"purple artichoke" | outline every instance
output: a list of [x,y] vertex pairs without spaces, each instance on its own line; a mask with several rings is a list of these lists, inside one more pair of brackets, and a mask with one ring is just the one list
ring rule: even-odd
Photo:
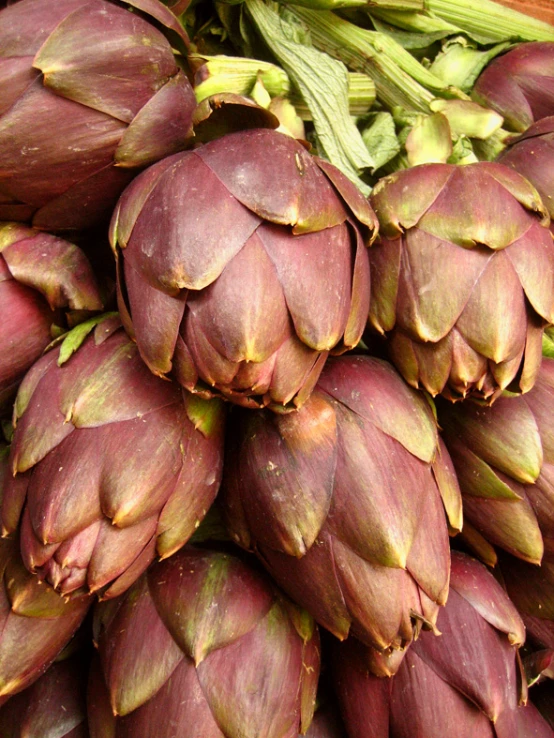
[[96,638],[100,659],[93,671],[89,691],[89,718],[91,738],[174,738],[261,738],[297,738],[298,732],[305,733],[311,722],[319,673],[319,633],[311,618],[280,596],[261,575],[235,555],[187,547],[166,561],[157,563],[120,599],[101,604],[96,613]]
[[367,357],[352,356],[329,360],[311,397],[297,413],[282,415],[237,411],[229,434],[222,496],[231,535],[243,547],[255,550],[280,586],[329,630],[342,640],[350,633],[380,651],[403,648],[424,625],[432,628],[439,608],[447,599],[450,557],[445,505],[453,528],[460,528],[461,498],[447,452],[440,444],[431,408],[425,397],[408,387],[388,363]]
[[[41,584],[37,578],[28,573],[21,562],[15,542],[0,539],[0,658],[0,704],[4,703],[11,695],[22,691],[38,679],[68,642],[83,620],[92,602],[91,598],[83,596],[67,600],[62,598],[48,586]],[[5,733],[0,731],[4,738]]]
[[444,431],[443,436],[455,467],[463,496],[464,534],[467,523],[490,543],[501,547],[526,561],[537,564],[541,562],[545,546],[554,552],[554,359],[544,358],[534,389],[522,397],[500,397],[491,408],[471,403],[450,404],[444,403],[438,404],[439,422]]
[[481,74],[474,87],[472,94],[473,99],[480,104],[495,110],[505,118],[504,126],[510,130],[523,132],[536,121],[547,116],[554,115],[554,42],[532,42],[519,44],[507,53],[495,59]]
[[522,176],[497,163],[481,162],[462,166],[443,164],[422,165],[385,177],[374,188],[371,200],[381,222],[382,238],[370,251],[370,261],[375,277],[371,294],[370,323],[378,332],[389,334],[390,356],[409,384],[455,400],[471,394],[492,401],[504,388],[523,393],[532,388],[541,362],[543,326],[554,321],[554,243],[547,227],[549,219],[538,193]]
[[545,118],[534,124],[524,133],[511,142],[510,148],[499,157],[498,161],[505,165],[510,167],[525,177],[534,185],[541,196],[551,218],[554,219],[554,115]]
[[167,557],[187,542],[215,498],[221,476],[224,409],[220,401],[206,401],[189,394],[176,385],[154,377],[140,359],[137,349],[114,318],[100,324],[82,347],[65,363],[59,366],[62,348],[45,355],[28,373],[19,390],[14,411],[15,427],[2,508],[3,532],[13,533],[21,520],[21,548],[25,565],[65,594],[84,588],[90,591],[104,590],[103,597],[113,597],[131,584],[156,556]]
[[86,682],[87,664],[76,657],[53,664],[43,676],[31,686],[19,694],[10,699],[6,705],[0,709],[0,735],[4,738],[89,738],[86,716]]
[[172,374],[186,389],[208,396],[219,395],[248,407],[270,406],[280,409],[302,405],[315,384],[329,351],[341,352],[356,345],[362,334],[369,303],[369,271],[366,243],[377,225],[371,207],[351,182],[331,165],[310,155],[300,143],[274,130],[255,129],[225,136],[191,152],[175,155],[143,172],[124,193],[112,218],[111,239],[120,261],[122,314],[129,308],[127,329],[134,333],[142,358],[156,375]]
[[2,315],[0,326],[0,411],[8,410],[14,398],[19,384],[25,373],[38,358],[54,337],[53,328],[57,325],[59,330],[65,324],[62,308],[90,311],[102,309],[102,302],[90,264],[80,248],[61,239],[15,223],[0,224],[0,311]]
[[363,647],[350,639],[336,648],[333,670],[340,704],[349,738],[480,738],[552,738],[553,732],[531,704],[524,708],[519,706],[525,695],[517,649],[524,640],[525,630],[517,611],[499,584],[483,565],[465,555],[453,552],[450,595],[446,606],[441,609],[437,623],[441,636],[424,633],[410,646],[396,675],[390,678],[379,678],[369,673],[364,662]]
[[[108,218],[120,193],[140,169],[183,148],[188,144],[195,98],[190,84],[176,62],[169,41],[144,16],[186,43],[186,37],[175,16],[158,0],[128,0],[122,3],[99,0],[22,0],[0,12],[0,220],[31,221],[42,230],[82,229]],[[129,12],[128,5],[142,13]]]

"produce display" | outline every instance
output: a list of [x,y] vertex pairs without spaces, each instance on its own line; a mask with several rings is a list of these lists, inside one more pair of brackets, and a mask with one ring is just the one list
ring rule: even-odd
[[549,0],[3,0],[0,17],[0,738],[554,738],[554,29]]

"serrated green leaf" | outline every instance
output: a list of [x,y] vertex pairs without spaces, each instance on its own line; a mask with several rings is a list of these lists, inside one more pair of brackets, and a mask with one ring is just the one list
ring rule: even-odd
[[400,152],[401,147],[397,137],[395,125],[393,117],[390,113],[384,111],[370,114],[367,119],[367,123],[362,131],[362,138],[370,153],[374,162],[373,172],[389,162]]
[[246,0],[245,4],[250,17],[269,48],[300,92],[310,110],[322,154],[352,180],[367,195],[370,189],[358,176],[362,169],[373,167],[374,163],[349,113],[348,94],[348,72],[343,63],[309,45],[309,36],[304,25],[284,8],[280,10],[277,3],[260,0]]

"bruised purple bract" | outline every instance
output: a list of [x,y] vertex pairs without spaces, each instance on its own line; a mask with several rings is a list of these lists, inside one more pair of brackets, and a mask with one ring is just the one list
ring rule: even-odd
[[20,387],[14,411],[14,434],[4,491],[2,522],[4,533],[13,533],[20,523],[21,548],[25,565],[66,594],[77,591],[101,591],[104,597],[112,597],[127,588],[157,555],[166,557],[186,543],[208,510],[218,490],[222,467],[224,408],[220,400],[206,401],[184,392],[181,387],[152,376],[116,318],[105,320],[67,362],[59,366],[60,349],[49,352],[33,366]]
[[121,191],[142,168],[187,146],[191,137],[191,120],[196,103],[191,85],[175,60],[170,43],[151,20],[186,48],[187,38],[174,15],[158,0],[130,0],[126,3],[88,0],[22,0],[0,12],[0,220],[30,221],[42,230],[71,230],[85,228],[107,221]]
[[312,719],[320,664],[318,629],[311,618],[279,594],[266,578],[237,556],[224,552],[188,546],[166,561],[155,564],[123,597],[100,605],[95,614],[95,638],[100,656],[92,671],[89,689],[89,713],[91,738],[150,738],[155,734],[157,738],[236,738],[296,738],[299,732],[305,733]]
[[369,250],[373,279],[369,324],[388,338],[389,355],[407,382],[434,395],[441,394],[453,401],[472,395],[492,403],[504,388],[520,394],[529,391],[535,382],[542,356],[542,335],[545,325],[554,321],[554,244],[548,227],[549,216],[536,189],[520,175],[499,163],[481,162],[466,165],[428,164],[392,174],[377,183],[370,198],[381,223],[381,239]]
[[135,336],[142,358],[156,375],[172,374],[186,389],[208,396],[219,395],[235,403],[254,408],[269,406],[279,411],[297,408],[307,399],[330,352],[340,353],[359,343],[367,316],[370,289],[367,245],[376,232],[376,219],[367,201],[349,180],[331,165],[310,155],[300,143],[274,130],[258,129],[231,134],[191,151],[168,158],[142,173],[122,195],[111,222],[111,241],[119,261],[120,285],[120,308],[128,330]]
[[320,623],[342,640],[350,633],[381,652],[404,648],[423,627],[432,628],[448,592],[450,560],[447,514],[452,530],[461,527],[461,499],[448,454],[440,443],[431,407],[424,397],[405,384],[394,368],[385,362],[368,357],[354,356],[329,359],[312,396],[297,413],[282,415],[237,411],[229,430],[222,498],[230,533],[240,545],[256,551],[276,581]]

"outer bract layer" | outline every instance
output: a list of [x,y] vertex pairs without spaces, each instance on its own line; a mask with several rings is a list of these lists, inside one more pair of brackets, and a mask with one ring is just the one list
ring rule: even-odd
[[446,606],[441,609],[437,623],[441,636],[425,633],[410,646],[396,675],[390,678],[379,678],[369,673],[364,662],[363,647],[350,639],[336,648],[333,671],[340,704],[349,738],[443,738],[450,736],[461,738],[552,738],[553,732],[533,706],[521,707],[525,694],[517,649],[524,641],[525,630],[515,608],[502,588],[485,567],[469,557],[453,552],[450,595]]
[[309,155],[301,143],[273,130],[255,129],[228,135],[195,150],[168,158],[142,173],[123,194],[112,219],[111,240],[120,262],[120,311],[129,311],[127,327],[135,336],[141,355],[155,375],[171,374],[187,389],[208,396],[215,394],[247,407],[270,406],[279,410],[300,406],[311,393],[329,351],[341,352],[358,344],[367,317],[370,285],[366,244],[375,231],[377,222],[368,202],[348,179],[330,164]]
[[52,665],[44,675],[30,687],[11,699],[0,711],[0,735],[4,738],[89,738],[86,716],[86,681],[87,663],[73,658]]
[[[177,65],[169,41],[144,16],[186,44],[186,37],[174,15],[158,0],[130,0],[121,3],[96,0],[22,0],[0,12],[0,219],[27,221],[44,230],[81,229],[108,219],[118,196],[140,168],[184,148],[188,144],[195,99],[190,83]],[[127,5],[142,12],[129,12]]]
[[554,360],[544,358],[534,389],[522,397],[500,397],[492,407],[484,407],[471,402],[454,405],[442,403],[438,406],[439,422],[444,431],[444,439],[455,467],[463,497],[464,520],[470,523],[486,540],[531,563],[540,564],[545,549],[554,551]]
[[158,554],[165,558],[186,543],[215,498],[221,476],[224,411],[221,401],[206,401],[184,392],[178,385],[155,378],[141,360],[136,347],[113,318],[98,325],[94,334],[63,366],[58,366],[59,350],[50,352],[37,362],[21,384],[14,411],[15,428],[2,507],[3,531],[13,533],[21,521],[21,548],[25,565],[65,594],[84,588],[90,591],[103,590],[103,597],[114,596],[128,587]]
[[83,252],[77,247],[66,241],[15,223],[0,224],[0,331],[0,411],[9,411],[19,384],[25,373],[40,356],[53,338],[52,329],[56,322],[61,329],[65,322],[63,310],[97,311],[102,309],[102,303],[92,268]]
[[25,689],[39,678],[69,641],[83,620],[92,602],[91,597],[81,596],[68,601],[63,599],[52,589],[27,572],[22,563],[14,541],[0,539],[0,631],[2,635],[0,642],[0,705],[12,695]]
[[541,120],[534,124],[523,134],[514,140],[508,150],[499,157],[499,162],[510,167],[525,177],[534,185],[541,196],[551,218],[554,218],[554,114]]
[[323,625],[342,640],[350,633],[380,651],[403,648],[424,625],[432,628],[439,608],[447,599],[450,561],[449,542],[445,506],[453,529],[461,527],[461,499],[448,454],[438,439],[436,425],[427,399],[406,385],[391,365],[373,358],[352,356],[329,360],[311,397],[299,412],[287,415],[241,412],[230,429],[222,494],[231,534],[240,545],[256,551],[279,585]]
[[380,220],[382,239],[369,251],[374,278],[369,319],[374,329],[388,335],[391,358],[408,382],[435,395],[441,393],[453,401],[473,394],[492,402],[502,389],[525,393],[533,386],[541,362],[543,326],[554,321],[554,244],[547,226],[550,220],[539,195],[530,183],[511,169],[500,164],[482,162],[461,166],[442,164],[421,165],[386,177],[374,188],[371,200]]
[[523,132],[536,121],[554,114],[554,43],[544,42],[521,43],[507,53],[495,59],[484,71],[476,82],[472,95],[475,100],[486,107],[494,109],[505,118],[504,126],[510,130]]
[[174,738],[260,738],[297,738],[298,732],[306,733],[312,718],[319,672],[319,640],[317,628],[310,617],[282,598],[262,575],[234,555],[189,546],[166,561],[155,564],[122,598],[101,604],[96,613],[96,639],[100,657],[92,673],[89,694],[89,719],[92,738]]

